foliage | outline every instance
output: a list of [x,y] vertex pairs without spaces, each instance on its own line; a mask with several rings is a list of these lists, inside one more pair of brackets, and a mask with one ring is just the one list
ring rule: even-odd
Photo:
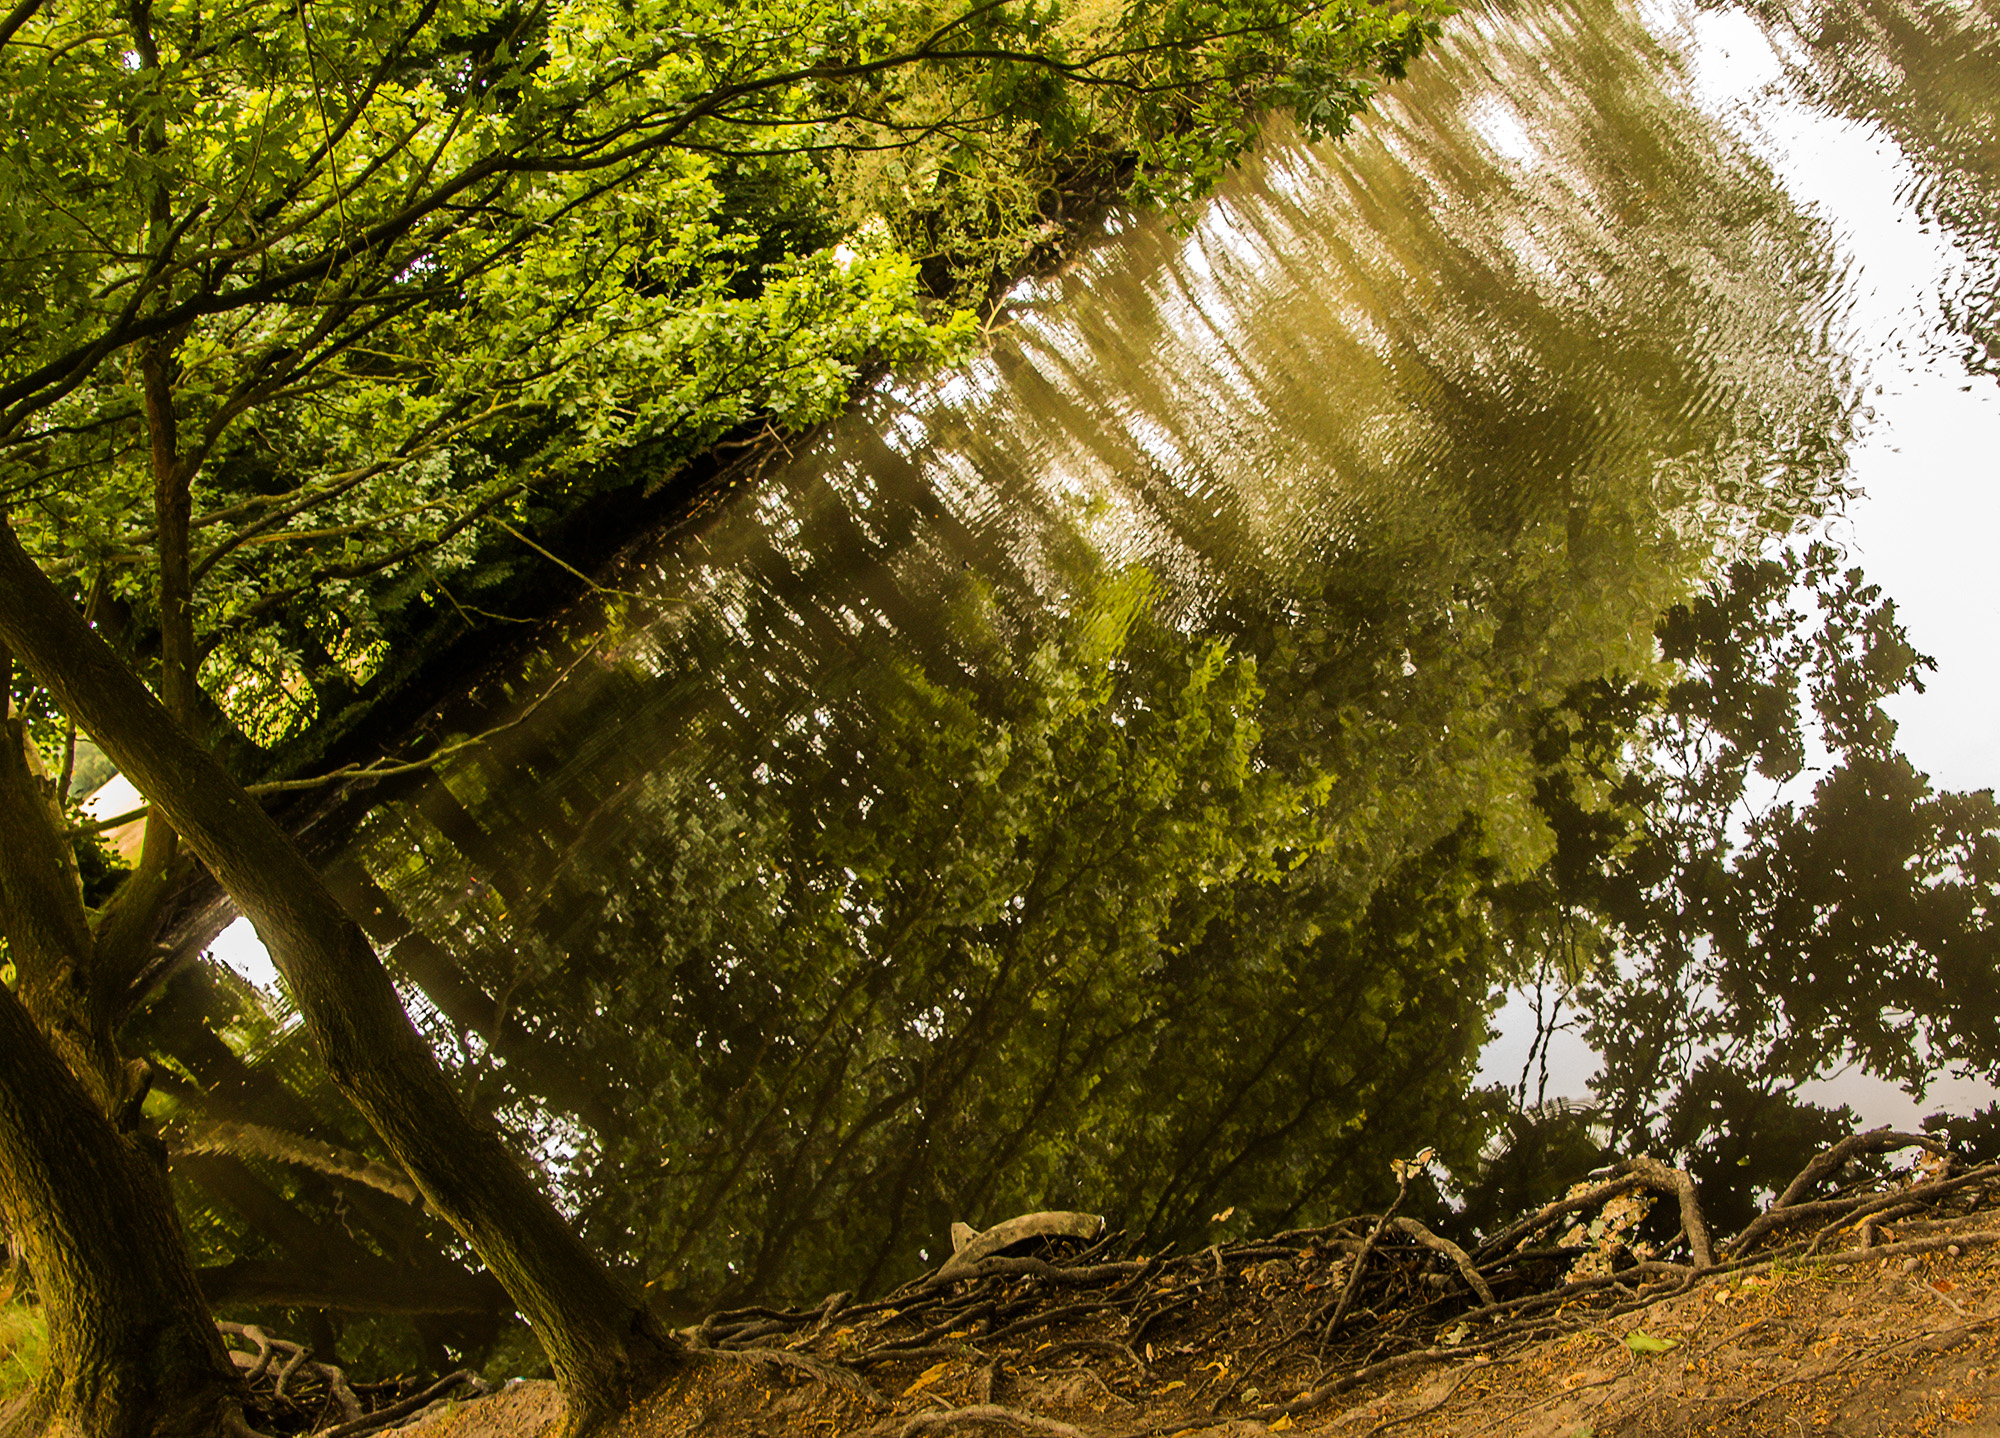
[[[1342,382],[1310,463],[1243,464],[1208,374],[1163,376],[1140,365],[948,414],[916,446],[846,437],[821,466],[801,465],[693,551],[660,556],[616,624],[521,732],[376,811],[340,873],[356,911],[380,910],[394,960],[438,1005],[437,1046],[458,1056],[464,1087],[549,1165],[593,1232],[689,1312],[726,1298],[883,1286],[935,1252],[946,1225],[1047,1205],[1106,1211],[1149,1238],[1202,1241],[1231,1207],[1245,1232],[1387,1197],[1388,1160],[1434,1143],[1468,1175],[1497,1104],[1465,1099],[1494,984],[1531,963],[1558,925],[1524,892],[1555,846],[1535,783],[1559,755],[1543,755],[1535,719],[1584,678],[1655,672],[1652,623],[1740,526],[1797,517],[1838,484],[1845,389],[1810,307],[1824,283],[1822,236],[1706,131],[1663,127],[1631,34],[1596,25],[1507,59],[1527,74],[1552,63],[1620,124],[1577,163],[1648,219],[1634,234],[1558,211],[1578,276],[1517,264],[1466,218],[1487,187],[1526,186],[1473,142],[1410,123],[1326,155],[1300,155],[1271,196],[1232,196],[1231,222],[1258,220],[1350,165],[1378,208],[1350,227],[1336,205],[1254,238],[1335,295],[1313,352]],[[1180,566],[1190,552],[1214,564],[1092,639],[1127,583],[1088,541],[1097,511],[1050,501],[1050,475],[1111,470],[1104,509],[1130,505]],[[1186,356],[1185,274],[1162,265],[1091,309],[1111,348]],[[1137,448],[1098,412],[1050,418],[1137,375],[1129,403],[1172,432]],[[1581,281],[1602,271],[1658,322],[1617,325],[1614,301]],[[1377,313],[1354,301],[1420,272],[1427,296]],[[1414,178],[1383,154],[1413,134],[1445,152]],[[1297,352],[1247,339],[1246,368],[1282,369]],[[1159,476],[1148,469],[1164,447],[1214,466]],[[1755,274],[1756,304],[1707,285],[1718,275]],[[1414,78],[1412,109],[1463,102]],[[1194,744],[1189,719],[1248,748]]]
[[[514,1128],[600,1243],[641,1263],[678,1302],[889,1281],[949,1222],[1053,1202],[1105,1209],[1154,1238],[1203,1239],[1217,1211],[1260,1229],[1379,1200],[1388,1158],[1434,1143],[1467,1174],[1497,1114],[1463,1096],[1493,987],[1556,939],[1602,934],[1550,897],[1549,866],[1615,861],[1634,810],[1614,799],[1645,704],[1593,730],[1551,703],[1611,667],[1656,678],[1649,621],[1731,530],[1810,509],[1835,481],[1845,393],[1798,297],[1821,294],[1817,234],[1698,126],[1664,122],[1634,34],[1597,19],[1595,44],[1528,56],[1589,96],[1591,184],[1645,222],[1613,232],[1568,212],[1556,270],[1497,252],[1471,206],[1514,183],[1470,140],[1412,179],[1369,172],[1384,241],[1345,279],[1394,291],[1426,275],[1425,303],[1397,306],[1394,364],[1371,332],[1340,367],[1358,398],[1351,436],[1392,413],[1394,435],[1348,456],[1324,508],[1343,525],[1284,595],[1231,594],[1198,627],[1134,576],[1052,558],[1060,598],[981,586],[884,596],[874,555],[780,580],[835,593],[784,635],[809,661],[754,650],[706,689],[658,651],[690,634],[693,669],[792,619],[746,598],[613,631],[538,725],[375,817],[343,880],[474,1103]],[[491,603],[555,517],[647,464],[767,419],[806,424],[873,361],[947,353],[965,337],[930,297],[973,294],[1047,238],[1063,186],[1132,179],[1143,196],[1185,199],[1247,138],[1243,105],[1264,93],[1332,131],[1365,93],[1341,57],[1365,51],[1391,73],[1422,34],[1422,12],[1316,11],[1316,39],[1274,29],[1174,51],[1203,27],[1273,8],[988,10],[950,34],[981,55],[917,54],[921,15],[813,11],[847,51],[911,62],[745,92],[616,194],[571,173],[493,175],[488,208],[338,261],[302,300],[192,322],[173,379],[194,428],[260,356],[330,323],[321,346],[219,438],[197,477],[202,645],[221,706],[259,742],[324,719],[397,659],[399,613]],[[37,491],[42,550],[146,663],[150,498],[130,377],[110,368],[62,402],[105,422],[50,440],[82,456],[119,438],[117,507]],[[568,101],[537,89],[560,65],[512,61],[487,43],[420,37],[379,94],[436,93],[441,174],[463,129],[499,154]],[[403,1251],[347,1194],[276,1165],[247,1165],[273,1203],[261,1225],[202,1185],[182,1190],[204,1259],[277,1255],[288,1208],[308,1239]],[[331,1099],[303,1044],[223,1005],[206,1009],[275,1107],[287,1086],[357,1151],[371,1141]],[[806,39],[759,11],[695,17],[704,44],[666,58],[711,86],[754,82]],[[299,183],[323,210],[276,249],[339,246],[394,190],[345,160]],[[282,103],[309,154],[320,94],[366,95],[366,84],[298,81]],[[874,633],[875,606],[950,607],[947,640],[892,613],[907,649]],[[1597,849],[1580,859],[1535,793],[1563,783]],[[666,123],[665,89],[586,93],[639,126]],[[195,1117],[218,1086],[210,1073],[163,1083],[160,1117]],[[1001,50],[1027,35],[1045,57],[1100,55],[1089,74]],[[1649,324],[1625,324],[1594,274],[1646,302]],[[1135,93],[1097,82],[1127,63],[1150,77]],[[1532,412],[1499,422],[1495,394],[1533,395]],[[1740,274],[1772,286],[1741,304]]]
[[2000,950],[1992,918],[2000,876],[2000,813],[1990,792],[1937,793],[1897,749],[1883,699],[1920,683],[1929,662],[1912,648],[1890,601],[1826,543],[1739,562],[1695,599],[1668,612],[1657,633],[1674,682],[1588,685],[1548,721],[1551,767],[1540,797],[1558,838],[1551,899],[1609,927],[1613,954],[1585,983],[1586,1036],[1607,1066],[1594,1085],[1620,1144],[1697,1155],[1696,1168],[1749,1206],[1749,1188],[1784,1179],[1854,1118],[1800,1101],[1798,1086],[1852,1064],[1916,1090],[1941,1065],[2000,1075],[2000,1053],[1982,995]]
[[[791,727],[748,726],[693,770],[674,760],[612,784],[608,810],[582,819],[560,867],[538,882],[534,854],[478,846],[462,818],[441,834],[418,813],[377,811],[364,851],[399,895],[429,888],[442,920],[425,926],[481,990],[508,994],[541,1055],[477,1044],[462,1076],[481,1101],[546,1134],[547,1065],[579,1064],[610,1098],[561,1167],[593,1233],[631,1253],[675,1303],[892,1281],[955,1219],[983,1222],[1046,1205],[1098,1208],[1152,1242],[1196,1237],[1225,1206],[1255,1227],[1379,1195],[1389,1156],[1431,1143],[1464,1162],[1484,1136],[1483,1116],[1458,1104],[1479,1041],[1497,952],[1477,890],[1492,866],[1476,821],[1458,826],[1360,886],[1338,855],[1327,780],[1271,765],[1262,746],[1260,667],[1221,641],[1190,637],[1161,622],[1143,576],[1127,572],[1091,582],[1070,613],[1016,626],[976,582],[959,590],[949,653],[920,666],[864,648],[812,680],[818,703]],[[617,703],[636,723],[712,729],[717,716],[655,710],[634,673]],[[610,811],[631,839],[600,848],[590,834]],[[467,882],[492,888],[487,904],[458,904]],[[462,799],[493,819],[461,771]],[[488,942],[503,918],[511,944]]]
[[[1174,0],[1117,10],[1021,4],[760,5],[431,3],[412,11],[348,6],[308,16],[268,0],[137,5],[120,22],[67,3],[36,6],[4,47],[7,219],[0,229],[0,496],[31,549],[149,664],[158,571],[190,566],[202,680],[232,725],[265,746],[341,706],[379,670],[403,609],[453,605],[452,575],[526,557],[532,531],[571,511],[634,453],[667,470],[752,422],[797,431],[840,410],[867,365],[917,366],[965,349],[971,316],[933,304],[920,265],[969,265],[973,297],[1044,235],[1043,202],[1074,171],[1137,155],[1142,194],[1195,195],[1249,142],[1254,107],[1287,96],[1329,127],[1366,102],[1373,74],[1397,75],[1435,27],[1427,6]],[[186,560],[157,509],[176,486],[197,495]]]

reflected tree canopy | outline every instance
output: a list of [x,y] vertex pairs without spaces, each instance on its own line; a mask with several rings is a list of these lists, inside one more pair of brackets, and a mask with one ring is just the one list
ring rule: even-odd
[[[1842,284],[1826,231],[1684,93],[1681,58],[1623,5],[1473,13],[1341,149],[1274,144],[1184,230],[1139,225],[1020,295],[1021,322],[988,359],[920,394],[890,395],[716,515],[628,565],[560,643],[439,721],[454,732],[520,723],[373,807],[329,867],[471,1100],[548,1170],[595,1242],[640,1272],[669,1309],[885,1287],[937,1255],[948,1227],[1050,1205],[1101,1211],[1151,1244],[1261,1231],[1370,1206],[1395,1192],[1388,1160],[1434,1145],[1462,1183],[1465,1225],[1499,1222],[1616,1148],[1692,1155],[1713,1216],[1849,1120],[1800,1100],[1798,1085],[1848,1061],[1909,1084],[1952,1064],[2000,1075],[1991,1007],[1996,816],[1991,795],[1936,793],[1899,753],[1880,702],[1925,672],[1887,601],[1808,533],[1841,496],[1856,396],[1833,330]],[[450,1241],[397,1199],[293,1162],[190,1148],[175,1171],[213,1273],[240,1302],[349,1313],[367,1284],[436,1343],[474,1346],[499,1318]],[[187,975],[149,1017],[177,1122],[250,1121],[374,1154],[292,1030],[226,979]],[[1593,1110],[1541,1108],[1472,1086],[1492,1013],[1509,988],[1541,979],[1571,995],[1607,1065]]]
[[1941,1069],[2000,1078],[2000,1033],[1989,994],[2000,947],[2000,814],[1991,792],[1938,793],[1899,750],[1881,700],[1920,683],[1929,662],[1912,648],[1889,601],[1829,546],[1818,543],[1736,565],[1691,602],[1673,607],[1657,631],[1671,681],[1593,683],[1548,717],[1542,749],[1551,766],[1539,792],[1558,838],[1557,855],[1531,897],[1590,927],[1605,958],[1580,976],[1586,1036],[1605,1064],[1595,1087],[1613,1145],[1629,1151],[1651,1146],[1684,1155],[1747,1215],[1752,1185],[1779,1181],[1854,1119],[1798,1100],[1798,1086],[1850,1065],[1917,1090]]

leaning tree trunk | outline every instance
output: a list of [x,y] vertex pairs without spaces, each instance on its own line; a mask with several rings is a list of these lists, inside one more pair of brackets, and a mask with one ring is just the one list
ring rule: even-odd
[[67,1066],[55,1055],[13,992],[0,985],[0,1213],[26,1256],[48,1327],[45,1370],[38,1385],[12,1414],[0,1415],[0,1438],[52,1432],[102,1438],[213,1438],[235,1412],[239,1386],[192,1271],[166,1183],[163,1159],[117,1133]]
[[292,841],[186,732],[42,574],[6,524],[0,521],[0,642],[7,644],[212,871],[268,946],[334,1082],[367,1118],[432,1206],[469,1241],[535,1330],[567,1399],[571,1429],[591,1425],[668,1371],[680,1351],[564,1220],[495,1131],[473,1123],[412,1023],[375,951]]

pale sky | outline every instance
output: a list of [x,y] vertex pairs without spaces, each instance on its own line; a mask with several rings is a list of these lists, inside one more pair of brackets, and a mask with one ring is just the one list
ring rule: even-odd
[[[1700,101],[1753,142],[1797,202],[1829,222],[1848,272],[1852,308],[1844,327],[1864,374],[1871,415],[1851,458],[1863,493],[1831,532],[1892,598],[1915,646],[1939,662],[1925,693],[1891,702],[1903,751],[1943,789],[2000,786],[2000,667],[1993,664],[1993,636],[2000,623],[2000,563],[1992,549],[2000,528],[2000,384],[1967,373],[1944,331],[1940,303],[1965,259],[1949,237],[1925,225],[1903,197],[1914,174],[1894,143],[1875,131],[1816,111],[1787,92],[1778,55],[1755,22],[1739,12],[1658,9],[1661,25],[1689,35]],[[1921,1101],[1880,1080],[1851,1072],[1807,1087],[1803,1096],[1816,1103],[1851,1103],[1866,1124],[1908,1124],[1939,1109],[1965,1113],[1996,1098],[1994,1087],[1977,1080],[1941,1079]],[[1502,1034],[1481,1053],[1480,1082],[1515,1083],[1533,1040],[1533,1005],[1515,995],[1497,1017]],[[1596,1055],[1574,1034],[1561,1033],[1550,1046],[1548,1096],[1581,1097],[1598,1066]]]

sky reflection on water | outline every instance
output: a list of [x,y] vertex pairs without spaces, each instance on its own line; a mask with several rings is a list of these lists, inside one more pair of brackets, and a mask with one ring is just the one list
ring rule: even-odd
[[[1925,183],[1918,168],[1879,126],[1835,113],[1807,97],[1797,79],[1811,59],[1741,10],[1658,3],[1646,8],[1649,24],[1686,47],[1695,96],[1707,111],[1751,145],[1798,204],[1829,222],[1845,270],[1841,288],[1842,346],[1857,359],[1866,414],[1850,453],[1855,493],[1825,527],[1894,599],[1916,645],[1939,662],[1923,693],[1898,695],[1886,705],[1901,726],[1899,745],[1941,788],[1970,789],[2000,786],[2000,667],[1993,662],[1995,633],[2000,631],[2000,568],[1993,561],[1992,535],[2000,534],[2000,386],[1967,368],[1964,343],[1949,330],[1944,307],[1976,274],[1967,238],[1919,213],[1914,201]],[[1813,1103],[1851,1105],[1867,1123],[1911,1126],[1931,1112],[1971,1113],[2000,1095],[1985,1079],[1939,1074],[1922,1099],[1856,1068],[1800,1090]],[[1515,1084],[1529,1061],[1537,1022],[1533,998],[1514,995],[1496,1018],[1501,1033],[1481,1056],[1482,1080]],[[1552,1093],[1582,1096],[1600,1062],[1572,1028],[1554,1037],[1548,1055],[1534,1057]]]

